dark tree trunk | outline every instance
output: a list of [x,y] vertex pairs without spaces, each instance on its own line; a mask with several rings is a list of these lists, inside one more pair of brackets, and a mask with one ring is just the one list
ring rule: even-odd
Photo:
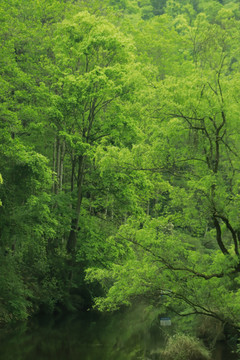
[[71,224],[71,228],[68,239],[67,244],[67,251],[68,253],[73,255],[75,254],[77,238],[78,227],[79,223],[81,207],[82,199],[82,187],[84,175],[85,160],[85,156],[79,156],[78,160],[78,164],[79,168],[78,169],[77,190],[78,190],[77,195],[76,209],[74,218],[72,220]]

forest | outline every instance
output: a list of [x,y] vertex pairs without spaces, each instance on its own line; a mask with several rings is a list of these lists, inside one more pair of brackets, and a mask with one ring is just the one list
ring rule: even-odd
[[27,319],[35,314],[85,310],[95,308],[104,312],[117,310],[142,300],[153,306],[160,306],[164,294],[164,305],[182,317],[199,316],[217,319],[225,326],[239,331],[240,327],[240,52],[240,2],[234,0],[0,0],[0,29],[1,45],[0,70],[0,324]]

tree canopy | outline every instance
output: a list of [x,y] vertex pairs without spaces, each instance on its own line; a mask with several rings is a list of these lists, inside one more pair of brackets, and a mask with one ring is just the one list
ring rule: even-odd
[[[136,298],[145,299],[157,306],[167,306],[180,315],[199,314],[214,317],[239,329],[240,295],[239,285],[240,257],[240,196],[239,123],[240,65],[239,61],[240,7],[238,1],[175,0],[159,1],[72,1],[47,0],[40,2],[20,0],[3,1],[0,6],[1,31],[0,146],[0,290],[0,322],[26,318],[39,311],[69,310],[87,308],[93,305],[102,310],[114,310],[129,304]],[[163,305],[162,295],[168,298]]]

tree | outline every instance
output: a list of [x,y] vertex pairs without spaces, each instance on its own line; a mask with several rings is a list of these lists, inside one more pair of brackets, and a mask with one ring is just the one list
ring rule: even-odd
[[[38,2],[12,1],[11,6],[5,0],[1,4],[1,19],[2,23],[0,35],[2,48],[1,65],[1,96],[0,116],[1,120],[0,147],[1,171],[4,181],[0,189],[2,204],[0,211],[1,276],[0,283],[1,292],[0,321],[9,321],[9,319],[25,319],[33,312],[39,309],[40,303],[44,303],[50,308],[63,294],[61,290],[54,293],[53,289],[61,288],[52,265],[55,254],[49,255],[48,247],[54,237],[57,226],[57,220],[50,216],[51,199],[48,192],[51,187],[51,170],[48,164],[48,159],[39,151],[45,146],[39,142],[44,128],[42,119],[44,113],[43,109],[46,104],[46,88],[41,81],[45,75],[39,65],[39,60],[48,49],[48,42],[44,41],[49,31],[49,23],[56,21],[61,11],[59,2],[48,2],[46,11],[45,2],[42,8]],[[39,293],[43,295],[41,299]]]
[[[115,236],[115,241],[122,243],[129,255],[122,263],[118,261],[105,269],[89,269],[87,277],[89,280],[98,279],[107,292],[107,296],[96,300],[96,304],[101,308],[113,309],[123,304],[127,304],[137,296],[146,297],[160,306],[167,305],[182,316],[190,314],[201,314],[214,317],[239,328],[238,312],[239,284],[239,202],[238,171],[239,134],[237,123],[239,105],[236,99],[239,89],[236,80],[239,75],[238,60],[235,69],[231,68],[236,40],[231,38],[229,21],[227,29],[224,19],[218,25],[208,23],[204,15],[200,14],[192,27],[188,27],[182,35],[189,46],[189,53],[185,55],[191,65],[187,71],[184,61],[178,65],[181,70],[176,75],[166,76],[164,80],[154,83],[155,99],[149,100],[149,119],[145,128],[146,138],[141,142],[144,156],[136,158],[136,165],[131,167],[137,172],[145,171],[152,183],[155,191],[152,196],[151,207],[148,216],[130,217]],[[162,294],[169,300],[163,303]],[[236,29],[232,20],[232,32]]]
[[[52,95],[52,106],[49,110],[56,130],[56,138],[57,144],[61,144],[61,153],[57,152],[55,156],[59,162],[57,172],[59,174],[66,153],[71,164],[71,173],[66,174],[66,178],[70,176],[70,190],[73,196],[73,215],[69,237],[67,243],[68,252],[71,253],[75,251],[83,193],[83,184],[85,173],[89,170],[93,151],[103,138],[108,138],[111,142],[115,142],[114,130],[118,139],[117,129],[121,129],[127,119],[120,116],[121,100],[127,98],[133,86],[130,74],[130,70],[133,65],[133,56],[131,52],[131,44],[111,25],[104,20],[83,12],[64,22],[59,26],[57,35],[54,40],[54,81],[52,87],[54,91]],[[58,187],[63,182],[58,175]],[[63,151],[63,143],[65,148]]]

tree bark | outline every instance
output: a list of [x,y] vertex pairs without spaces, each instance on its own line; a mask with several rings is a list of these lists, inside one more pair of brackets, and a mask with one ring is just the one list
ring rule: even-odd
[[77,199],[75,215],[73,219],[72,218],[71,228],[68,239],[67,244],[67,251],[68,253],[73,255],[75,254],[77,238],[78,227],[79,223],[80,215],[82,200],[82,186],[84,177],[85,157],[86,156],[79,156],[78,161],[79,169],[78,169],[77,190]]

